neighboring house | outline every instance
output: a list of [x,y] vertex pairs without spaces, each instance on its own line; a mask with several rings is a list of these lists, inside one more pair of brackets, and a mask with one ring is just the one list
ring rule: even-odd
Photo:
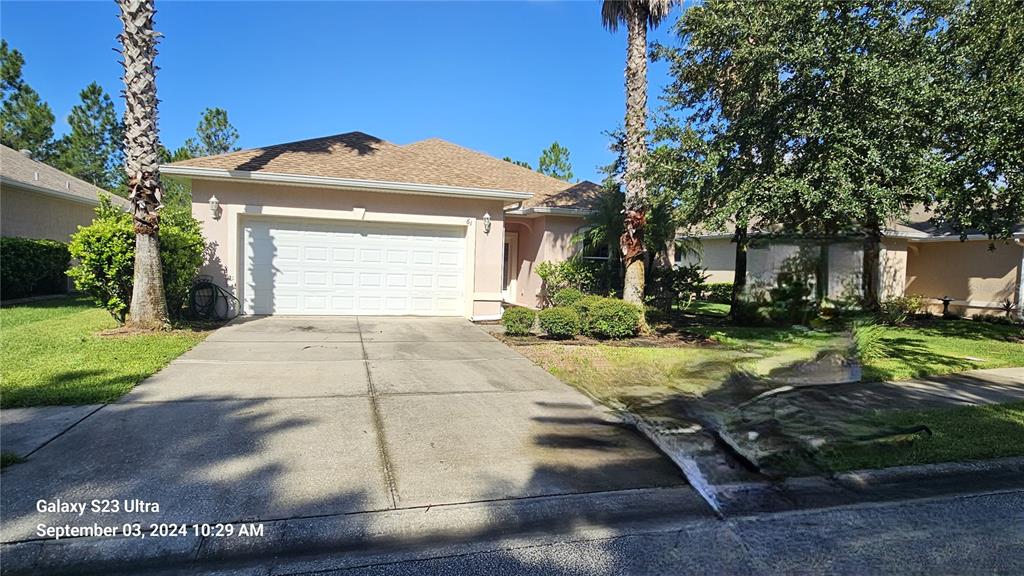
[[[99,195],[107,191],[31,158],[27,152],[20,152],[0,144],[0,235],[39,239],[49,239],[67,242],[78,227],[90,224],[95,216],[94,208],[99,205]],[[127,207],[127,202],[120,197],[112,196],[113,203]]]
[[599,193],[598,185],[587,182],[571,184],[435,138],[401,146],[357,131],[338,135],[182,161],[161,167],[165,176],[191,180],[194,216],[201,221],[211,251],[203,272],[237,295],[246,314],[402,314],[463,316],[475,319],[497,319],[503,302],[537,306],[542,284],[534,269],[543,260],[563,260],[575,251],[570,239],[584,224],[584,218]]
[[[968,234],[967,240],[961,242],[959,234],[933,226],[926,211],[916,210],[905,222],[892,224],[885,230],[881,255],[880,294],[883,298],[905,295],[923,296],[931,312],[942,312],[942,297],[951,298],[950,310],[959,315],[998,314],[1006,300],[1011,301],[1021,313],[1024,290],[1021,276],[1024,266],[1024,225],[1018,226],[1010,240],[992,242],[982,234]],[[860,293],[862,262],[862,243],[856,242],[835,242],[829,246],[829,297],[836,298]],[[752,285],[773,285],[784,262],[801,251],[798,243],[758,241],[755,236],[748,251],[748,283]],[[730,234],[707,234],[701,236],[703,266],[707,267],[711,282],[733,282],[735,266],[735,245]],[[816,254],[818,248],[804,244],[804,249]],[[680,258],[681,263],[692,259]]]

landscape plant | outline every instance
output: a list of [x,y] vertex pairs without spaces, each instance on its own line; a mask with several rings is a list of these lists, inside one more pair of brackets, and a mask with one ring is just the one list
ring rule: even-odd
[[536,312],[528,308],[522,307],[511,307],[504,310],[502,317],[502,323],[505,329],[505,334],[512,336],[526,336],[530,335],[537,316]]
[[587,311],[586,322],[587,334],[599,338],[621,339],[636,336],[642,328],[643,316],[640,307],[629,302],[612,298],[602,298],[592,304]]
[[66,273],[69,265],[70,255],[67,244],[49,239],[32,239],[16,237],[0,237],[0,295],[4,299],[12,299],[30,296],[65,292],[67,288]]
[[[135,260],[135,247],[132,216],[111,203],[109,197],[102,197],[100,206],[96,210],[97,216],[91,224],[80,228],[73,236],[68,249],[77,262],[68,272],[78,289],[92,297],[97,304],[105,309],[121,324],[125,323],[133,294],[133,264]],[[162,268],[161,280],[166,288],[168,311],[174,320],[182,317],[189,289],[202,263],[205,244],[199,224],[188,212],[173,212],[168,214],[160,231]]]
[[577,311],[570,307],[557,306],[540,311],[538,316],[541,329],[550,337],[554,339],[566,339],[575,337],[581,333],[581,324],[579,315]]
[[584,293],[575,288],[569,287],[560,290],[554,295],[553,302],[556,307],[568,307],[573,305],[582,298],[584,297]]

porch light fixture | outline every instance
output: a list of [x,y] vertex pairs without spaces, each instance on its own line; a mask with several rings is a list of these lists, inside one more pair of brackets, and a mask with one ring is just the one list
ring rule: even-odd
[[209,205],[212,217],[217,221],[220,217],[220,203],[216,196],[212,195],[209,200]]
[[483,217],[483,227],[485,235],[490,233],[492,221],[489,213],[485,213]]

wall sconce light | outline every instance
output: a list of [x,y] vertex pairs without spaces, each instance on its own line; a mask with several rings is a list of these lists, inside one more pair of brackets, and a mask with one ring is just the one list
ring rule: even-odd
[[209,200],[209,205],[212,217],[217,221],[220,217],[221,213],[219,201],[214,194]]
[[483,226],[485,235],[490,233],[492,221],[489,213],[485,213],[483,217]]

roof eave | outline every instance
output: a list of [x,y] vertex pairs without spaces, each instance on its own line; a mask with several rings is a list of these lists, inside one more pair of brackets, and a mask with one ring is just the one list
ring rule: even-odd
[[[47,195],[75,202],[92,206],[98,206],[100,202],[98,196],[94,198],[87,197],[60,190],[25,182],[0,175],[0,184],[11,187],[17,188],[31,192]],[[113,198],[118,198],[110,192],[103,191],[108,194]],[[115,203],[119,204],[115,199]]]
[[547,215],[585,217],[594,213],[594,211],[585,209],[576,208],[554,207],[542,207],[538,207],[507,209],[504,214],[513,216],[536,217]]
[[353,189],[427,195],[448,196],[522,201],[531,198],[534,194],[524,192],[439,185],[381,181],[278,173],[244,171],[186,166],[163,165],[159,168],[164,175],[189,179],[243,181],[265,184],[278,184],[296,186]]

